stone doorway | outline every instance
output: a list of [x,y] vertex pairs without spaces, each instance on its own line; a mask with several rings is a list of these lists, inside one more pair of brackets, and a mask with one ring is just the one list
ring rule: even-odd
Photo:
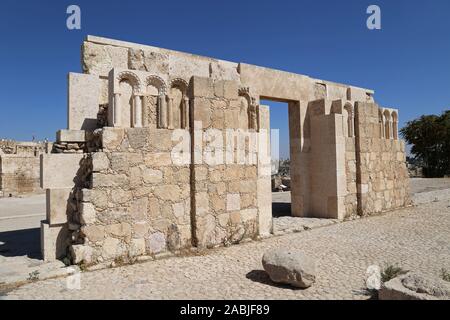
[[291,203],[291,190],[292,186],[291,182],[290,167],[291,152],[290,147],[291,137],[289,121],[289,102],[277,99],[260,98],[260,104],[268,107],[270,115],[271,142],[271,173],[272,217],[275,218],[287,216],[292,216]]

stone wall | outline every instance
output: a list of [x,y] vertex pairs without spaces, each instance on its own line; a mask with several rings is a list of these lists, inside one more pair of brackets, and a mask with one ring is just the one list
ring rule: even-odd
[[357,102],[355,110],[356,114],[356,146],[358,167],[358,213],[364,215],[371,214],[406,206],[410,204],[409,179],[406,166],[405,151],[405,143],[397,138],[396,132],[388,129],[386,134],[385,128],[393,128],[392,123],[384,122],[382,115],[387,111],[391,114],[395,114],[396,110],[380,108],[375,103],[365,103]]
[[[265,188],[263,182],[270,177],[258,171],[257,130],[248,130],[248,113],[243,111],[236,84],[231,81],[214,81],[207,78],[193,77],[192,88],[190,130],[182,129],[173,130],[148,127],[142,128],[102,128],[102,149],[89,154],[92,164],[91,186],[81,190],[79,220],[71,222],[81,225],[76,242],[70,247],[75,262],[95,263],[125,257],[132,259],[141,255],[156,255],[169,250],[176,251],[193,246],[208,248],[236,243],[248,238],[254,238],[266,230],[258,230],[263,217],[258,215],[258,204],[264,203],[258,196],[258,187]],[[183,156],[172,152],[179,146],[187,143],[188,154]],[[268,120],[265,116],[260,122],[268,126]],[[263,222],[263,227],[270,226],[271,222]]]
[[193,97],[191,105],[194,124],[193,183],[194,218],[195,244],[200,247],[206,247],[237,242],[245,238],[258,236],[258,218],[257,195],[258,169],[257,163],[258,154],[256,136],[250,134],[256,130],[249,130],[250,122],[247,108],[249,101],[244,97],[239,97],[238,82],[230,80],[214,80],[209,78],[193,77],[192,82]]
[[[172,131],[164,129],[159,130],[147,128],[104,128],[102,138],[103,152],[91,153],[92,167],[91,186],[82,190],[80,217],[81,227],[80,239],[84,248],[75,245],[73,249],[77,262],[83,260],[88,263],[105,261],[121,257],[134,257],[145,254],[152,255],[169,250],[177,250],[191,246],[190,191],[190,165],[173,165],[170,152],[176,143],[171,140]],[[84,251],[80,258],[80,250]]]
[[345,196],[346,217],[351,217],[357,215],[357,203],[358,199],[357,194],[357,172],[356,151],[355,149],[356,141],[355,137],[346,137],[345,150],[346,171],[347,193],[346,198]]
[[47,194],[47,219],[42,226],[42,246],[45,259],[51,260],[68,254],[69,249],[73,263],[95,263],[120,259],[134,259],[141,255],[155,255],[192,247],[206,248],[237,243],[247,239],[271,235],[272,227],[270,173],[270,116],[268,108],[259,104],[262,99],[288,102],[289,108],[292,208],[292,216],[343,219],[359,214],[371,214],[408,204],[407,175],[404,163],[404,144],[397,140],[398,111],[376,106],[371,90],[312,78],[307,76],[241,63],[237,63],[120,41],[88,36],[82,47],[83,74],[69,74],[68,98],[68,130],[59,130],[52,154],[41,158],[41,183]]
[[40,178],[40,168],[39,155],[47,150],[45,143],[23,142],[5,140],[0,142],[0,196],[14,196],[18,195],[40,193],[44,191],[39,187]]

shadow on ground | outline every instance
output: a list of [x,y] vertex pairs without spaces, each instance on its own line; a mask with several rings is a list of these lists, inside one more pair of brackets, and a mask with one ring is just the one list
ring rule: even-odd
[[274,218],[287,216],[291,216],[291,203],[285,202],[272,202],[272,215]]
[[41,259],[40,244],[40,228],[32,228],[34,229],[16,230],[12,231],[0,232],[0,256],[6,257],[27,256],[32,259]]
[[272,281],[267,273],[263,270],[253,270],[246,274],[246,278],[252,281],[260,283],[266,285],[283,289],[296,290],[303,290],[305,289],[298,288],[285,284],[279,284]]

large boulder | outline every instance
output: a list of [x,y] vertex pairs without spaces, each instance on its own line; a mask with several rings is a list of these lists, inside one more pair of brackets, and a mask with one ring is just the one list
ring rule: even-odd
[[300,288],[309,288],[315,281],[316,276],[315,261],[299,251],[284,249],[275,249],[266,252],[262,259],[262,263],[264,268],[273,282],[287,284]]
[[443,279],[424,276],[414,272],[411,272],[397,277],[383,284],[378,294],[379,300],[446,300],[450,299],[450,283],[443,280]]

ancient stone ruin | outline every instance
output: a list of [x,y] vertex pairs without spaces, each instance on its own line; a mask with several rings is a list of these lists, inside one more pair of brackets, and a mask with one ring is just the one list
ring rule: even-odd
[[68,77],[68,128],[59,131],[53,153],[41,155],[41,184],[47,193],[47,220],[42,222],[42,253],[47,261],[70,255],[73,263],[96,263],[146,255],[156,255],[169,251],[176,252],[190,247],[208,248],[270,235],[272,227],[270,146],[269,139],[270,119],[268,107],[260,104],[261,99],[287,102],[289,106],[290,162],[293,216],[343,219],[357,215],[368,215],[409,205],[408,178],[405,162],[405,145],[397,136],[398,113],[395,109],[380,107],[375,101],[371,90],[316,79],[306,76],[240,63],[235,63],[158,48],[96,37],[88,36],[82,46],[82,74],[70,73]]
[[40,154],[47,152],[49,144],[42,142],[22,142],[11,140],[0,140],[0,197],[8,197],[29,194],[40,193],[44,191],[40,188]]

